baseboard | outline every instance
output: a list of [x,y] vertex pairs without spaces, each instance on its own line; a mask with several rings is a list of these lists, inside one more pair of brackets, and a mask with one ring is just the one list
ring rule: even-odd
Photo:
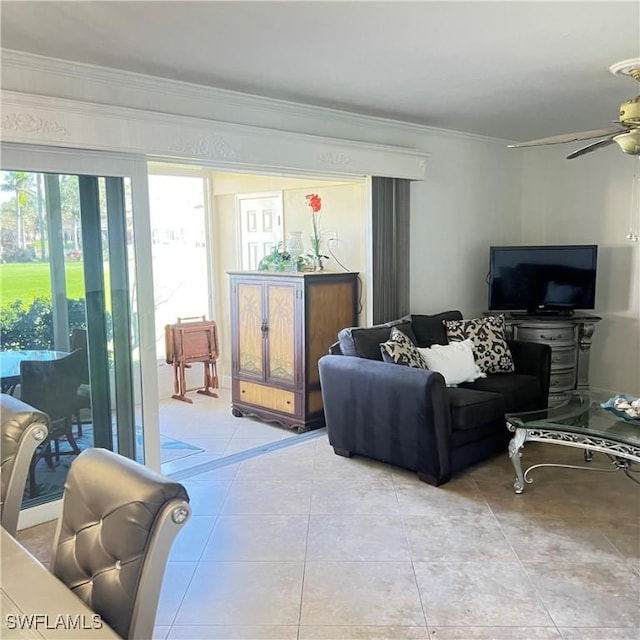
[[62,499],[25,509],[20,512],[17,529],[20,530],[24,529],[57,519],[60,517],[62,506]]

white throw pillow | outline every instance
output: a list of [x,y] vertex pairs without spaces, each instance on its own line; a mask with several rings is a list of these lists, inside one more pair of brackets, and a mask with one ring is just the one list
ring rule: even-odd
[[472,382],[478,378],[486,376],[476,364],[474,359],[473,344],[470,338],[459,342],[454,342],[447,345],[434,345],[429,348],[417,348],[429,370],[440,372],[445,379],[447,386],[453,386],[463,382]]

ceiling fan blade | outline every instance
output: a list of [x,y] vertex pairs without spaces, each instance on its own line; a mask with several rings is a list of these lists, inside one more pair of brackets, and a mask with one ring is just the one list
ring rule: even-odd
[[603,147],[608,146],[615,143],[614,137],[610,137],[590,144],[577,150],[566,156],[566,159],[572,159],[586,154],[596,150]]
[[618,126],[603,129],[586,131],[567,134],[563,134],[521,143],[510,144],[507,148],[516,148],[554,144],[567,143],[577,141],[584,140],[623,133],[629,130]]

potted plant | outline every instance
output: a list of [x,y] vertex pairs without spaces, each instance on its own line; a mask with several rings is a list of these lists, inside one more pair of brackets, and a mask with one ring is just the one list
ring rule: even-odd
[[283,272],[289,272],[304,271],[307,266],[308,259],[304,256],[293,257],[284,247],[282,242],[278,242],[272,249],[270,253],[263,257],[258,266],[258,270],[262,271]]

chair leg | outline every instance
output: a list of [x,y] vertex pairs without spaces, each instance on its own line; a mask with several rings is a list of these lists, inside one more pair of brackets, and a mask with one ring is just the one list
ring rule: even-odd
[[81,451],[73,435],[72,430],[72,425],[69,421],[68,426],[65,432],[65,435],[73,451],[76,455],[80,455]]
[[35,474],[35,463],[36,462],[32,461],[29,471],[29,497],[34,499],[37,495],[37,490]]
[[[42,456],[42,454],[34,453],[29,469],[29,498],[35,498],[38,494],[36,480],[36,467],[37,463]],[[47,447],[48,450],[48,444]]]
[[42,452],[38,458],[38,459],[43,456],[49,468],[53,469],[53,460],[51,448],[51,442],[50,440],[41,446],[43,446]]

